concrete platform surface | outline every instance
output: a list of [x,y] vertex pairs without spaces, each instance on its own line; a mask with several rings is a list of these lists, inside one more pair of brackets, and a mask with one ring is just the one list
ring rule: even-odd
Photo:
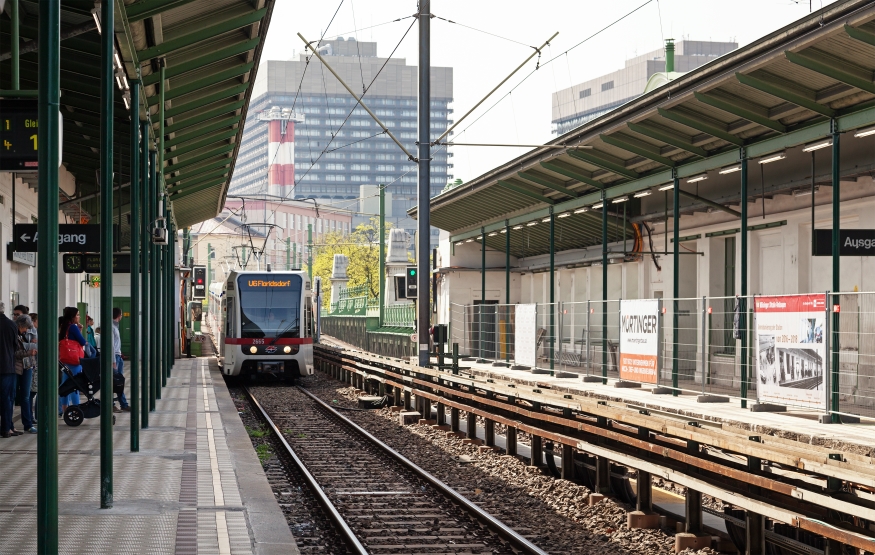
[[[105,510],[99,509],[99,419],[86,420],[77,428],[68,427],[59,418],[59,533],[61,554],[208,554],[225,555],[248,554],[299,554],[294,540],[219,371],[214,358],[177,359],[155,411],[149,414],[149,427],[140,432],[140,452],[130,453],[130,414],[118,414],[114,434],[114,508]],[[0,440],[0,466],[4,477],[0,482],[0,555],[36,552],[37,536],[36,479],[37,448],[36,435],[26,435]]]

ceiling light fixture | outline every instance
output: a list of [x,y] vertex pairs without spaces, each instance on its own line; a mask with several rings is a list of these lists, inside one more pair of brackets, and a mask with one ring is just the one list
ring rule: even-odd
[[574,210],[574,214],[584,213],[590,210],[589,209],[588,207],[581,207],[581,208]]
[[766,164],[777,161],[782,160],[786,158],[786,155],[784,151],[776,153],[767,156],[757,161],[760,164]]
[[[812,191],[809,187],[805,189],[798,189],[793,192],[793,196],[798,198],[799,197],[803,197],[812,195]],[[819,186],[815,186],[814,191],[815,192],[819,191]]]
[[853,133],[855,138],[867,137],[868,136],[875,135],[875,127],[871,127],[867,128],[861,129]]
[[556,217],[561,218],[565,218],[570,216],[572,214],[569,212],[565,212],[560,214]]
[[595,210],[603,208],[604,204],[603,202],[599,202],[599,203],[593,205],[591,209]]
[[542,219],[542,223],[549,223],[551,219],[552,218],[549,217]]
[[513,230],[519,230],[523,229],[524,226],[522,225],[517,225],[513,227]]
[[102,35],[102,30],[100,22],[99,12],[99,8],[94,8],[91,12],[97,28],[98,33]]
[[505,228],[501,230],[500,233],[504,234],[507,233],[507,229]]
[[529,227],[534,226],[538,224],[538,221],[533,221],[529,222],[525,225]]
[[634,198],[640,198],[648,196],[652,194],[652,191],[648,189],[649,190],[646,190],[640,191],[634,194]]
[[470,238],[465,241],[467,243],[473,242],[475,240],[472,238]]
[[740,171],[741,171],[741,164],[736,164],[736,165],[725,167],[719,170],[718,172],[720,175],[724,175],[734,173]]
[[673,184],[669,184],[658,187],[658,191],[661,191],[659,192],[670,190],[674,188],[674,184],[672,183]]
[[629,196],[622,196],[624,197],[619,197],[612,200],[612,203],[615,204],[626,202],[629,200]]
[[699,174],[701,175],[694,176],[687,179],[685,182],[689,184],[698,182],[703,181],[708,179],[708,176],[705,174]]
[[807,153],[829,147],[833,144],[832,139],[823,139],[825,140],[815,142],[804,146],[802,150]]
[[487,235],[490,237],[498,236],[497,235],[498,233],[496,232],[492,232]]

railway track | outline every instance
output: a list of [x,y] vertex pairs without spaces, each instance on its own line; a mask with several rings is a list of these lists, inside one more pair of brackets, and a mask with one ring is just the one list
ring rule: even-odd
[[284,450],[284,458],[293,462],[304,479],[352,553],[545,553],[522,536],[346,418],[336,410],[302,388],[283,389],[283,402],[260,401],[248,387],[246,391],[250,401]]

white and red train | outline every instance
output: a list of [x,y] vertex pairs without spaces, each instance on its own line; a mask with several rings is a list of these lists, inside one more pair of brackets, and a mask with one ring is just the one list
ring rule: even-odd
[[232,271],[224,282],[216,282],[210,285],[209,292],[208,320],[217,346],[219,362],[226,376],[256,376],[262,374],[271,374],[289,381],[313,374],[313,340],[316,322],[313,292],[308,274],[298,271],[276,272],[254,271]]

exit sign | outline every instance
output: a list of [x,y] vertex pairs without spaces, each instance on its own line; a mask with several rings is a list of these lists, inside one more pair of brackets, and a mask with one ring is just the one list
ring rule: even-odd
[[[17,172],[36,171],[38,167],[39,128],[38,121],[38,99],[0,99],[0,171],[13,171]],[[59,112],[60,131],[59,136],[59,167],[61,162],[62,138],[62,118]]]

